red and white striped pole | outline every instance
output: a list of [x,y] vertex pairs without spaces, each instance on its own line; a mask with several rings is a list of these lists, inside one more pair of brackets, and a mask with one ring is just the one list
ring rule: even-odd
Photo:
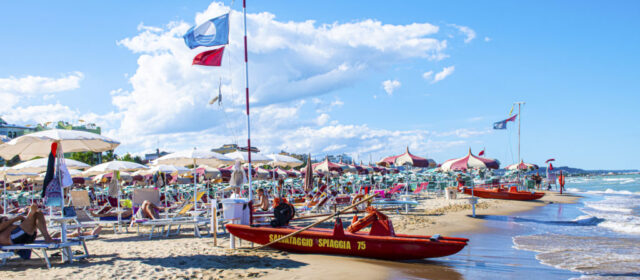
[[244,47],[245,69],[245,73],[246,95],[246,104],[247,126],[247,138],[248,168],[248,173],[249,195],[249,200],[251,203],[253,194],[252,185],[252,175],[251,152],[250,127],[250,121],[249,98],[249,81],[248,58],[247,35],[247,28],[246,5],[246,0],[243,0],[244,29]]

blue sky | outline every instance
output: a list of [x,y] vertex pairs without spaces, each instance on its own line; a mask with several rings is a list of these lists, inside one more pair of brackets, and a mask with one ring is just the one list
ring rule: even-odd
[[[442,161],[486,148],[487,156],[498,158],[505,165],[517,160],[517,128],[510,123],[507,131],[492,131],[491,123],[506,118],[513,102],[525,100],[522,123],[522,155],[525,161],[541,164],[548,158],[556,158],[558,164],[586,168],[638,168],[640,125],[638,114],[640,65],[640,5],[635,1],[618,1],[614,4],[591,1],[572,2],[542,1],[495,1],[487,4],[476,1],[402,1],[249,1],[251,90],[256,105],[252,111],[253,143],[266,151],[286,150],[317,155],[345,152],[366,161],[402,152],[407,144],[415,154]],[[72,2],[35,1],[27,3],[6,1],[0,11],[0,30],[4,44],[0,45],[0,99],[0,116],[12,122],[23,124],[48,121],[87,119],[102,126],[106,134],[123,142],[117,152],[141,153],[159,146],[170,151],[194,147],[205,149],[231,142],[245,143],[242,91],[245,80],[242,73],[239,14],[232,13],[231,42],[221,69],[191,67],[190,59],[205,47],[191,51],[178,39],[187,27],[227,11],[230,1],[217,4],[206,1],[144,1]],[[222,77],[224,107],[207,106],[206,102],[215,92]],[[446,68],[451,73],[437,82],[434,78]],[[382,83],[396,84],[388,94]],[[232,9],[240,12],[242,2],[237,0]]]

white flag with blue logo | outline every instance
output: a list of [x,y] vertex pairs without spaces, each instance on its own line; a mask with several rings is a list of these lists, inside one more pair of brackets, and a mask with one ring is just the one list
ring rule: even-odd
[[183,37],[187,46],[191,49],[201,46],[215,46],[228,44],[229,24],[228,17],[229,19],[229,14],[224,14],[224,15],[211,19],[197,26],[191,27]]

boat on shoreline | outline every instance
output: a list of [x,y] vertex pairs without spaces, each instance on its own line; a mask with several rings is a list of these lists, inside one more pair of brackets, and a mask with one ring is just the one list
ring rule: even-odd
[[525,201],[536,200],[541,198],[546,194],[541,192],[518,191],[517,187],[513,186],[508,189],[498,188],[473,188],[473,194],[472,192],[472,188],[463,188],[463,193],[470,195],[476,196],[482,198],[494,199],[513,200],[518,200]]
[[[254,226],[234,224],[227,224],[226,229],[235,236],[248,241],[263,245],[268,244],[273,248],[289,252],[353,256],[391,260],[407,260],[442,257],[457,253],[464,248],[469,240],[465,238],[447,237],[436,235],[430,236],[395,234],[390,220],[375,210],[368,210],[369,215],[355,222],[345,231],[340,218],[337,218],[333,229],[312,227],[290,237],[278,240],[303,228],[302,227],[292,226],[277,227],[265,226]],[[367,232],[358,232],[363,228],[371,224],[371,230]]]

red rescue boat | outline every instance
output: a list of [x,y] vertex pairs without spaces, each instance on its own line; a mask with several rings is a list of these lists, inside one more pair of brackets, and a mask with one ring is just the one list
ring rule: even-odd
[[[536,200],[542,198],[546,193],[538,192],[518,191],[516,186],[511,186],[509,190],[501,188],[479,188],[477,187],[473,189],[473,195],[482,198],[496,199],[513,200],[522,200],[520,201]],[[471,196],[472,192],[471,188],[464,188],[462,192]]]
[[[340,218],[337,219],[333,229],[319,228],[311,228],[272,244],[270,247],[289,252],[339,255],[343,255],[392,260],[405,260],[442,257],[457,253],[467,245],[468,239],[463,238],[445,237],[437,235],[429,236],[395,234],[390,220],[384,215],[372,208],[368,208],[369,215],[355,222],[345,231]],[[262,226],[253,226],[233,224],[226,224],[228,231],[235,236],[248,241],[264,245],[301,229],[301,227],[291,226],[278,227]],[[372,225],[370,232],[357,232],[370,224]]]

